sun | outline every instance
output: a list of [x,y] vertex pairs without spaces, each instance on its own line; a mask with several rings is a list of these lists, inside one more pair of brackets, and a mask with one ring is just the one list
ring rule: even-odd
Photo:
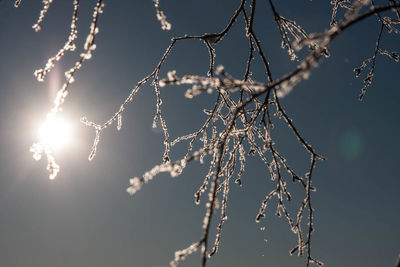
[[52,114],[48,115],[44,123],[40,127],[38,131],[39,141],[44,145],[52,149],[57,149],[65,146],[66,145],[71,143],[72,131],[71,125],[64,119],[58,116]]

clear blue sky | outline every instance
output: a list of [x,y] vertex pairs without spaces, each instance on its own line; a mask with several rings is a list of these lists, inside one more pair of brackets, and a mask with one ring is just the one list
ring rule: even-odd
[[[74,125],[75,135],[73,144],[56,155],[62,171],[53,182],[48,179],[44,161],[34,161],[28,147],[36,140],[36,128],[49,109],[55,92],[62,84],[65,70],[69,69],[80,53],[87,33],[94,1],[82,1],[78,25],[79,37],[77,52],[67,54],[43,83],[36,82],[33,72],[57,52],[67,38],[72,10],[72,1],[54,1],[42,25],[42,31],[35,33],[32,29],[41,8],[41,1],[25,1],[15,10],[12,1],[0,1],[0,266],[12,267],[127,266],[166,266],[173,257],[174,251],[184,248],[201,237],[204,207],[195,205],[193,195],[202,182],[206,167],[195,162],[180,176],[173,179],[166,175],[160,175],[131,198],[125,191],[129,178],[140,175],[162,160],[162,133],[151,128],[155,109],[154,89],[145,85],[125,112],[122,131],[117,132],[114,126],[103,132],[96,157],[91,163],[87,158],[95,133],[78,122],[82,115],[101,123],[115,112],[132,87],[155,67],[173,36],[218,32],[226,24],[239,2],[230,0],[174,1],[161,0],[161,6],[172,25],[171,33],[162,31],[156,18],[153,1],[108,1],[99,22],[100,33],[97,37],[97,51],[77,74],[62,112]],[[313,254],[328,266],[393,266],[400,249],[400,180],[398,167],[400,98],[399,82],[400,66],[382,56],[378,57],[374,80],[362,103],[357,100],[363,79],[356,79],[352,70],[373,53],[380,26],[373,16],[345,32],[331,44],[331,58],[324,60],[308,79],[295,88],[282,102],[298,128],[317,151],[327,157],[326,161],[318,162],[313,182],[318,190],[313,196],[315,212],[315,231],[313,237]],[[219,253],[211,259],[208,266],[304,266],[304,258],[289,256],[288,252],[296,243],[296,236],[291,233],[285,220],[274,217],[275,208],[270,207],[266,220],[256,225],[254,218],[264,197],[272,189],[267,170],[257,159],[249,159],[242,189],[232,184],[228,205],[228,220],[225,224]],[[164,99],[163,107],[172,138],[195,130],[205,118],[199,111],[212,106],[212,96],[202,96],[192,99],[184,99],[185,87],[163,87],[161,93]],[[262,40],[274,77],[279,77],[296,66],[280,47],[279,34],[266,1],[259,1],[255,29]],[[321,31],[329,26],[331,5],[326,1],[275,1],[278,12],[302,25],[307,32]],[[173,68],[179,74],[207,74],[208,54],[203,44],[198,41],[188,41],[177,45],[162,70],[162,76]],[[248,53],[243,24],[241,19],[230,34],[218,44],[216,62],[234,75],[242,75]],[[284,125],[278,123],[273,134],[278,147],[299,173],[305,174],[309,158]],[[382,42],[383,48],[390,50],[398,49],[398,38],[384,34]],[[189,257],[181,266],[201,266],[199,253]],[[265,79],[256,69],[253,74],[260,80]],[[182,146],[172,156],[178,160]]]

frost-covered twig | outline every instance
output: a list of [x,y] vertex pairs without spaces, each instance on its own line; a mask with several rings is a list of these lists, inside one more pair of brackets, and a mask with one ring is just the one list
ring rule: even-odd
[[[35,31],[39,31],[41,28],[41,26],[40,26],[50,6],[53,1],[54,0],[42,0],[43,4],[43,7],[40,13],[39,17],[37,21],[32,27]],[[19,1],[18,5],[16,1],[15,6],[18,6],[20,2]]]
[[382,34],[384,28],[384,24],[382,22],[381,25],[378,37],[376,43],[375,51],[373,56],[364,60],[361,66],[357,68],[354,69],[355,74],[356,72],[356,77],[359,77],[361,73],[365,68],[367,65],[371,63],[371,65],[367,77],[363,80],[364,84],[364,85],[361,90],[361,94],[359,96],[359,100],[362,100],[366,92],[367,88],[371,85],[373,77],[375,72],[376,60],[377,55],[380,50],[380,47],[379,47]]
[[77,37],[78,32],[77,29],[77,25],[79,5],[79,0],[74,0],[73,3],[73,8],[74,6],[73,12],[70,29],[71,29],[67,42],[64,45],[58,52],[55,56],[49,58],[44,68],[39,69],[34,72],[34,74],[38,81],[44,81],[44,79],[47,73],[50,72],[53,67],[55,62],[60,60],[67,50],[68,51],[73,51],[77,48],[76,47],[74,42]]
[[[372,84],[372,80],[374,76],[375,72],[376,62],[378,53],[387,56],[391,59],[397,62],[399,61],[399,55],[395,52],[390,52],[386,50],[381,49],[381,42],[382,34],[385,28],[388,33],[400,34],[400,32],[392,25],[400,23],[399,13],[396,7],[395,12],[398,18],[394,19],[386,16],[382,17],[379,13],[375,13],[378,17],[381,25],[377,39],[373,56],[368,58],[363,61],[360,67],[354,69],[355,74],[356,72],[356,77],[359,77],[362,71],[369,65],[370,65],[369,71],[367,75],[363,80],[364,85],[361,90],[361,92],[359,96],[359,100],[362,100],[365,94],[368,87]],[[375,10],[377,8],[372,0],[372,6]],[[396,1],[391,1],[392,4],[396,5]]]
[[15,8],[19,7],[20,3],[21,5],[22,0],[16,0],[14,4],[14,7],[17,7]]
[[159,8],[159,0],[153,0],[155,8],[156,8],[156,16],[158,20],[159,20],[161,24],[161,28],[164,30],[171,30],[171,24],[166,20],[166,16],[163,11]]
[[[74,82],[74,75],[81,67],[84,61],[90,59],[95,48],[96,50],[95,37],[99,30],[97,29],[98,18],[102,11],[104,5],[102,0],[97,0],[92,17],[92,22],[90,26],[90,31],[88,35],[84,46],[84,50],[79,59],[72,68],[65,73],[66,80],[62,86],[58,91],[51,110],[49,112],[46,117],[46,121],[53,120],[61,110],[61,108],[68,94],[68,88],[70,84]],[[57,175],[60,169],[55,161],[52,148],[48,145],[38,141],[31,146],[30,150],[34,155],[34,159],[38,160],[41,158],[41,154],[45,154],[48,160],[47,170],[49,171],[49,178],[54,179]],[[74,13],[71,25],[71,35],[75,34],[78,6],[78,2],[74,0]],[[47,72],[51,69],[53,63],[50,64],[47,70],[41,74],[38,74],[38,79]],[[71,43],[67,42],[68,48],[76,37],[70,35]],[[96,136],[96,140],[98,140],[99,136]]]

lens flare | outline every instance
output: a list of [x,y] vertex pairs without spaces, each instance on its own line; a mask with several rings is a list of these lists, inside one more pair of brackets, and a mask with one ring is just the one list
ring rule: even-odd
[[40,141],[43,145],[47,146],[53,149],[57,149],[63,147],[71,142],[71,136],[72,130],[70,124],[63,119],[54,115],[55,116],[48,116],[46,120],[39,129],[38,133]]

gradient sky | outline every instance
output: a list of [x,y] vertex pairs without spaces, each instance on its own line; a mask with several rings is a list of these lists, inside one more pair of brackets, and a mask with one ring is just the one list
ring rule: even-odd
[[[36,82],[33,71],[42,66],[64,43],[68,35],[73,1],[54,1],[39,32],[35,33],[32,29],[41,8],[41,1],[26,1],[16,10],[11,1],[0,1],[0,266],[10,267],[131,266],[166,266],[173,257],[174,251],[184,248],[200,238],[205,205],[195,206],[193,195],[203,180],[205,168],[195,161],[181,176],[173,179],[167,174],[159,175],[132,197],[125,192],[129,178],[140,175],[162,160],[162,133],[151,128],[155,107],[154,89],[145,85],[124,113],[123,129],[119,132],[113,126],[103,132],[96,157],[91,163],[87,158],[95,133],[78,122],[82,115],[100,123],[109,118],[138,81],[153,70],[173,36],[218,32],[227,22],[240,0],[193,0],[161,1],[161,6],[172,25],[171,33],[162,31],[156,17],[152,1],[108,1],[99,22],[100,31],[94,56],[77,74],[64,107],[63,115],[74,125],[74,143],[56,155],[62,171],[53,182],[48,179],[44,161],[34,161],[28,147],[36,140],[36,130],[49,109],[55,93],[63,82],[64,73],[78,57],[87,33],[94,1],[82,1],[78,26],[79,36],[78,51],[67,54],[43,83]],[[326,161],[318,162],[313,181],[318,190],[312,197],[315,210],[315,226],[312,253],[328,266],[393,266],[400,249],[399,138],[400,66],[382,56],[378,57],[374,80],[362,103],[357,100],[362,84],[362,78],[356,79],[352,70],[360,65],[363,59],[372,56],[380,26],[373,16],[345,32],[331,44],[331,58],[324,60],[308,79],[295,88],[282,102],[298,128],[317,151],[327,157]],[[211,259],[208,266],[304,266],[304,258],[289,256],[288,252],[296,243],[296,236],[289,231],[286,221],[273,216],[275,210],[271,205],[266,219],[257,225],[254,220],[261,202],[272,186],[265,168],[258,159],[248,159],[242,188],[232,185],[228,205],[228,220],[225,224],[219,253]],[[195,130],[205,118],[200,111],[213,105],[213,96],[201,96],[191,99],[184,99],[185,87],[164,87],[161,93],[164,99],[163,107],[172,138]],[[295,65],[280,47],[280,39],[266,1],[259,1],[255,29],[259,35],[276,78],[293,69]],[[296,0],[292,1],[275,1],[278,12],[302,25],[307,32],[321,31],[329,26],[331,6],[325,1]],[[208,54],[203,44],[198,41],[187,41],[176,46],[162,70],[162,77],[169,70],[177,70],[177,74],[207,74]],[[229,73],[241,77],[248,52],[243,21],[239,20],[227,37],[217,45],[216,64],[222,64]],[[283,123],[278,123],[273,135],[278,147],[298,173],[305,174],[309,158]],[[398,38],[384,34],[382,41],[383,48],[389,50],[398,49]],[[188,258],[181,266],[200,266],[200,257],[198,252]],[[254,69],[254,77],[262,80],[262,72]],[[182,148],[171,154],[177,159]]]

